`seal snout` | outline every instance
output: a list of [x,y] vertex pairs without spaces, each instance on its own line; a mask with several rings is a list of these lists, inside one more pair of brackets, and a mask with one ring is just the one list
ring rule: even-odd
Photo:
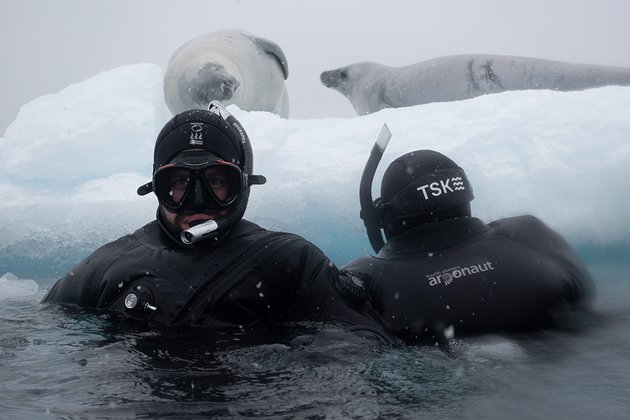
[[336,85],[334,75],[334,71],[325,71],[320,74],[320,79],[322,84],[327,87],[332,87]]
[[341,79],[341,74],[339,70],[327,70],[320,74],[319,78],[324,86],[332,88],[338,86]]
[[198,75],[194,81],[191,82],[188,91],[188,101],[185,102],[189,108],[204,107],[212,100],[227,101],[233,98],[240,84],[238,80],[224,68],[224,66],[211,63],[200,68]]

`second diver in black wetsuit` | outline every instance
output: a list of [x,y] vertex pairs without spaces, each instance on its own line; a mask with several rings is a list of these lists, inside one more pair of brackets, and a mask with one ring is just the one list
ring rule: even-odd
[[[552,325],[566,309],[586,306],[594,290],[592,280],[585,266],[563,238],[534,216],[520,216],[498,220],[487,224],[471,215],[472,188],[464,171],[448,157],[432,150],[418,150],[399,157],[385,171],[381,187],[381,197],[372,204],[371,196],[363,198],[362,214],[376,255],[360,257],[342,268],[354,274],[357,282],[366,284],[373,307],[379,312],[391,332],[408,342],[429,341],[442,341],[454,336],[494,331],[523,331]],[[381,228],[388,242],[383,244]]]

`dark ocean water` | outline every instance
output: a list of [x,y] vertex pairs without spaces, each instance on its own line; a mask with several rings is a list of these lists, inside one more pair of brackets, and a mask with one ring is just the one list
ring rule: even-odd
[[334,326],[311,324],[292,325],[267,331],[220,333],[199,330],[150,332],[119,326],[106,317],[83,313],[69,313],[37,304],[52,280],[29,280],[6,275],[0,278],[0,408],[1,419],[117,419],[296,418],[329,419],[345,418],[572,419],[622,419],[630,417],[630,265],[622,260],[611,262],[593,261],[589,266],[599,290],[593,313],[575,321],[573,328],[507,336],[494,335],[472,338],[455,338],[448,347],[426,346],[386,346],[364,341]]

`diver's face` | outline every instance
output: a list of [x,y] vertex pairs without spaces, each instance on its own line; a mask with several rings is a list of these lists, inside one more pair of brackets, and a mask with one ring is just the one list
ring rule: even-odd
[[[176,213],[161,205],[161,212],[168,228],[178,238],[181,232],[201,223],[218,218],[227,214],[229,207],[215,209],[208,211],[201,211],[198,213]],[[205,179],[205,185],[211,190],[213,199],[220,202],[226,201],[230,193],[230,184],[224,168],[211,166],[202,171]],[[169,197],[175,203],[179,203],[185,199],[185,195],[189,188],[189,184],[191,177],[189,170],[173,168],[175,170],[170,170],[166,179],[169,190]],[[200,185],[201,188],[207,188]]]

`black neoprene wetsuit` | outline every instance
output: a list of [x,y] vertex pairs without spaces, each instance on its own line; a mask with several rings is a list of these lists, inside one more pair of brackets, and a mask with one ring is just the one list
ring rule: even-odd
[[372,304],[393,334],[406,341],[431,340],[453,326],[455,335],[495,331],[520,331],[549,326],[564,308],[583,306],[594,293],[593,282],[585,266],[563,238],[532,215],[503,219],[487,224],[476,218],[468,217],[449,220],[417,227],[391,238],[376,256],[363,256],[341,268],[359,275],[367,285]]
[[[222,328],[251,326],[266,321],[286,321],[308,319],[337,321],[381,331],[382,325],[364,313],[359,302],[355,304],[342,298],[335,284],[338,279],[338,270],[320,250],[305,239],[293,234],[268,231],[249,221],[241,220],[230,232],[218,241],[210,239],[194,247],[187,247],[177,242],[155,221],[126,236],[105,245],[86,258],[54,285],[43,302],[56,302],[101,310],[148,322],[154,325],[190,325]],[[125,304],[125,299],[136,306],[130,309]],[[130,294],[137,297],[129,301]]]

